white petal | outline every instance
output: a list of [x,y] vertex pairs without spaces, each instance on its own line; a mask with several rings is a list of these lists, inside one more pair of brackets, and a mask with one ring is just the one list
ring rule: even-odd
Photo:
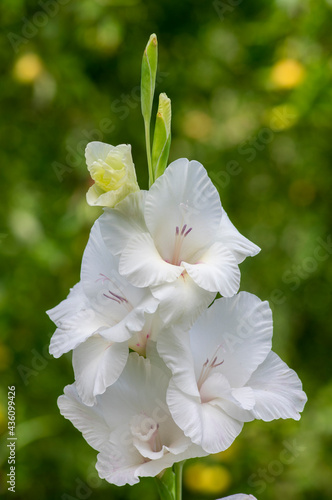
[[222,212],[219,194],[209,178],[206,171],[202,165],[194,160],[190,162],[186,159],[179,159],[168,166],[164,174],[157,179],[148,192],[145,205],[145,221],[159,251],[163,258],[171,262],[176,238],[176,226],[181,231],[186,224],[186,231],[192,228],[191,232],[184,239],[181,252],[182,260],[186,260],[195,251],[203,248],[214,239],[220,222]]
[[82,284],[78,283],[71,290],[67,298],[55,307],[47,312],[50,318],[55,322],[58,327],[51,339],[49,351],[56,359],[63,354],[73,349],[102,327],[103,323],[90,306],[90,304],[83,291]]
[[253,374],[247,384],[253,389],[256,402],[254,409],[252,411],[256,418],[268,421],[279,418],[292,418],[296,420],[300,419],[300,412],[302,411],[307,400],[306,396],[302,389],[302,385],[300,380],[296,373],[287,366],[274,352],[270,352],[267,358],[257,369]]
[[190,340],[188,332],[184,332],[175,327],[165,327],[160,333],[157,340],[157,349],[160,355],[163,359],[173,375],[173,379],[177,386],[185,393],[194,397],[199,401],[200,397],[197,384],[194,367],[194,361],[190,346]]
[[211,292],[219,292],[226,297],[231,297],[238,291],[240,283],[240,272],[235,258],[231,252],[226,247],[220,243],[214,243],[200,258],[198,262],[194,264],[190,264],[186,262],[181,262],[193,280],[201,287]]
[[130,240],[122,253],[120,260],[119,271],[125,277],[134,285],[140,287],[145,287],[153,285],[159,285],[165,282],[171,282],[178,278],[184,269],[179,266],[174,266],[164,261],[159,254],[149,233],[141,233]]
[[167,393],[167,402],[174,420],[184,432],[194,443],[201,446],[207,453],[217,453],[228,448],[242,429],[243,423],[236,420],[231,417],[218,408],[208,403],[202,404],[181,391],[171,379]]
[[131,353],[120,378],[112,385],[107,390],[103,395],[97,398],[98,402],[103,408],[103,412],[111,430],[115,430],[118,426],[124,422],[124,415],[129,424],[131,417],[142,412],[151,416],[156,420],[166,418],[169,413],[167,406],[164,402],[169,379],[164,372],[144,358],[136,353]]
[[223,363],[213,370],[223,374],[228,380],[233,388],[242,387],[248,380],[257,367],[264,361],[271,349],[272,341],[272,313],[267,302],[263,302],[255,295],[246,292],[242,292],[231,298],[225,298],[217,299],[199,318],[190,331],[190,340],[195,366],[196,377],[198,377],[206,358],[211,360],[213,356],[217,356],[218,363]]
[[209,292],[198,286],[187,273],[183,273],[175,281],[152,288],[152,293],[160,303],[158,311],[165,324],[176,323],[178,327],[188,329],[194,322],[201,313],[212,302],[215,297],[215,292]]
[[260,252],[260,248],[245,237],[237,230],[230,220],[226,212],[223,209],[223,213],[217,235],[217,239],[223,243],[234,255],[237,261],[237,263],[241,263],[247,256],[255,256]]
[[124,200],[117,204],[115,208],[111,209],[105,209],[104,213],[99,219],[101,231],[105,243],[111,252],[115,255],[117,255],[121,253],[130,239],[142,233],[147,231],[143,213],[145,201],[146,192],[140,191],[128,195]]
[[104,393],[107,387],[114,383],[120,376],[125,366],[128,356],[129,349],[126,342],[109,344],[109,342],[99,335],[95,335],[79,346],[73,352],[73,365],[75,376],[77,390],[84,404],[91,406],[95,403],[95,396]]
[[107,157],[110,151],[114,150],[116,148],[113,146],[102,142],[96,141],[95,141],[88,143],[88,144],[85,150],[85,154],[87,166],[89,167],[96,161],[100,159],[105,160]]
[[136,472],[140,464],[144,462],[144,458],[139,453],[133,446],[125,446],[120,434],[113,433],[110,439],[110,441],[105,443],[101,453],[98,454],[96,468],[100,477],[107,480],[110,483],[118,486],[122,486],[126,484],[132,485],[140,481]]
[[97,450],[101,450],[109,436],[109,429],[102,415],[97,407],[89,407],[83,404],[78,395],[74,384],[65,387],[64,394],[58,398],[58,406],[62,415],[71,421],[76,428],[81,431],[88,444]]
[[171,379],[167,392],[167,403],[175,423],[183,430],[185,435],[191,439],[193,443],[200,445],[202,438],[202,406],[198,397],[190,396],[182,391],[175,383],[173,379]]
[[192,444],[190,444],[187,449],[187,450],[182,453],[175,455],[173,453],[169,453],[165,454],[162,458],[156,461],[150,461],[140,465],[136,472],[137,475],[141,477],[154,477],[158,474],[163,470],[170,467],[175,463],[192,458],[207,456],[207,453],[199,446]]
[[118,272],[119,259],[113,256],[105,244],[101,234],[99,220],[97,220],[91,230],[88,243],[86,247],[83,255],[81,271],[81,280],[83,287],[85,293],[93,307],[103,315],[107,309],[106,317],[111,318],[123,318],[124,314],[115,299],[113,302],[104,296],[112,292],[127,299],[134,305],[138,304],[145,294],[143,291],[134,287],[122,276]]
[[240,433],[243,427],[243,423],[233,418],[217,407],[207,404],[202,406],[202,427],[203,435],[200,443],[203,449],[210,453],[217,453],[226,450]]
[[213,371],[202,385],[200,390],[201,400],[202,403],[208,403],[223,410],[230,417],[241,422],[245,422],[253,420],[252,412],[248,411],[254,407],[255,403],[254,395],[252,389],[248,387],[235,389],[231,389],[228,380],[220,373],[213,373]]
[[141,331],[146,320],[145,313],[154,313],[158,305],[158,301],[151,294],[150,290],[134,287],[122,276],[117,272],[118,258],[113,256],[104,243],[100,232],[99,221],[97,220],[91,231],[89,240],[83,256],[81,278],[85,292],[94,309],[103,320],[104,328],[99,332],[108,340],[118,342],[127,340],[131,337],[132,333]]
[[240,388],[232,389],[232,395],[238,402],[242,408],[246,410],[250,410],[254,407],[255,403],[255,399],[253,391],[250,387],[244,387]]
[[152,364],[156,366],[161,370],[164,372],[168,379],[170,379],[171,375],[171,373],[169,369],[162,358],[160,356],[157,349],[157,344],[154,340],[149,340],[146,347],[146,356]]

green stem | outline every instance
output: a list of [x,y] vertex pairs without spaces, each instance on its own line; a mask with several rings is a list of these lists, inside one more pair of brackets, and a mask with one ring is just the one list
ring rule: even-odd
[[154,181],[153,175],[152,162],[151,155],[151,151],[150,130],[150,120],[148,123],[145,119],[144,121],[145,127],[145,138],[146,142],[147,158],[149,177],[149,186],[150,188]]
[[182,473],[184,462],[185,461],[174,464],[175,480],[175,500],[182,500]]

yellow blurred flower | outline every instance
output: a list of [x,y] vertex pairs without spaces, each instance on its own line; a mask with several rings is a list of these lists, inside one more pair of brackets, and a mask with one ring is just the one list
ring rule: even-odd
[[213,122],[209,115],[203,112],[197,110],[193,110],[185,114],[183,119],[182,126],[183,131],[187,137],[197,140],[203,140],[208,137],[209,137],[214,127]]
[[200,462],[196,462],[185,469],[184,474],[184,483],[187,489],[197,493],[210,494],[219,494],[227,490],[231,483],[231,476],[228,470],[224,467],[218,464],[212,465],[204,464]]
[[271,80],[274,85],[279,88],[290,89],[295,87],[299,85],[303,80],[305,76],[305,69],[303,65],[298,61],[294,59],[282,59],[275,64],[272,68],[271,73]]
[[33,53],[26,53],[16,60],[13,70],[13,75],[16,80],[22,83],[32,83],[44,72],[43,64],[40,58],[37,54]]
[[92,178],[95,182],[89,189],[87,193],[87,201],[89,205],[96,206],[113,207],[129,194],[139,190],[135,169],[131,153],[131,146],[123,144],[115,147],[104,143],[95,141],[88,144],[85,153],[87,165],[89,171]]

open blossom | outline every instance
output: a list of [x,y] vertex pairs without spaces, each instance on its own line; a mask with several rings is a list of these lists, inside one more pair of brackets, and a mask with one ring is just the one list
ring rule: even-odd
[[77,391],[85,404],[93,405],[96,395],[101,393],[119,377],[126,363],[130,348],[144,355],[148,338],[153,338],[159,318],[155,312],[159,303],[147,289],[134,287],[117,273],[118,259],[112,255],[106,247],[101,237],[98,220],[92,228],[89,240],[83,256],[81,272],[81,281],[75,285],[66,299],[47,313],[58,327],[51,339],[50,352],[56,358],[73,349],[73,365]]
[[199,162],[180,159],[169,165],[164,174],[157,179],[148,192],[133,193],[111,210],[106,210],[100,220],[102,235],[109,249],[116,255],[120,255],[119,272],[137,287],[150,287],[154,296],[161,302],[160,311],[164,321],[184,321],[193,320],[214,298],[218,291],[224,296],[232,296],[238,291],[240,280],[240,273],[238,265],[245,257],[257,254],[260,249],[239,233],[230,221],[220,202],[219,194],[209,178],[203,166]]
[[204,312],[191,329],[189,333],[181,331],[175,326],[166,329],[160,333],[157,343],[159,353],[173,373],[167,393],[167,402],[174,420],[190,439],[209,453],[216,453],[227,449],[242,429],[243,423],[255,419],[268,421],[279,418],[292,418],[298,420],[306,400],[299,377],[271,350],[272,338],[272,314],[267,302],[262,302],[255,296],[244,291],[231,298],[223,298],[216,300],[212,306]]
[[65,387],[65,394],[57,400],[62,415],[73,423],[82,433],[87,442],[99,452],[96,467],[101,478],[119,486],[126,484],[136,484],[140,477],[157,475],[164,469],[170,467],[176,462],[189,458],[206,455],[202,448],[193,444],[183,433],[173,420],[166,404],[166,392],[169,381],[169,375],[166,370],[135,353],[131,353],[125,368],[118,380],[101,395],[96,397],[96,404],[90,408],[84,405],[78,395],[74,385]]
[[113,207],[130,193],[134,192],[139,190],[135,169],[131,153],[131,146],[124,144],[116,146],[109,145],[105,143],[95,141],[88,144],[85,153],[87,166],[94,183],[89,189],[87,196],[87,202],[91,205],[95,205]]

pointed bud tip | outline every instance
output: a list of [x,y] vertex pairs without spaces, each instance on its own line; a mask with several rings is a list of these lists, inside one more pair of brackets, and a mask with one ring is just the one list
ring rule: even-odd
[[150,35],[149,42],[147,43],[154,43],[152,44],[157,45],[157,37],[155,33],[154,33]]
[[168,97],[166,93],[160,93],[159,98],[159,102],[164,104],[165,103],[170,103],[171,101],[169,97]]

